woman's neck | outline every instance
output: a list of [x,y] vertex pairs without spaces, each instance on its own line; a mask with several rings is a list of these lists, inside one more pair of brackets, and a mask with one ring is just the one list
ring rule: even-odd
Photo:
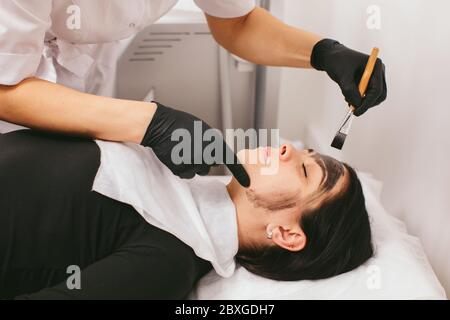
[[259,214],[258,210],[251,205],[245,194],[245,190],[233,179],[231,183],[227,185],[227,190],[230,197],[234,204],[235,208],[238,232],[239,248],[247,247],[256,242],[260,242],[261,234],[264,234],[264,228],[263,216]]

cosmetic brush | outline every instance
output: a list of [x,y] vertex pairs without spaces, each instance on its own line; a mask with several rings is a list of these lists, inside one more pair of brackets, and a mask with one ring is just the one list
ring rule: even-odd
[[[349,105],[350,109],[344,119],[339,129],[332,142],[331,146],[341,151],[351,127],[351,125],[355,116],[354,115],[355,108],[356,107]],[[378,57],[379,49],[377,48],[373,48],[370,56],[367,63],[360,82],[359,85],[359,92],[362,98],[364,98],[366,91]]]

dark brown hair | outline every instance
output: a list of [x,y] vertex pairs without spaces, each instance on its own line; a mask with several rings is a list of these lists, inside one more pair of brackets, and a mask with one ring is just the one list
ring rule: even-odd
[[327,199],[318,207],[303,212],[299,223],[307,239],[305,247],[301,251],[292,252],[277,246],[242,248],[236,257],[237,262],[251,272],[269,279],[289,281],[310,279],[310,280],[327,278],[347,272],[356,268],[368,260],[373,254],[370,224],[361,183],[354,169],[343,163],[348,173],[348,179],[343,188],[333,196]]

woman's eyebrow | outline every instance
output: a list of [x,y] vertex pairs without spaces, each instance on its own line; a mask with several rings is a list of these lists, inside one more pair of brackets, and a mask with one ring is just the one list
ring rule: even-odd
[[326,176],[326,168],[324,163],[322,159],[317,156],[316,156],[314,157],[313,157],[317,165],[321,168],[322,176],[321,181],[319,185],[319,186],[322,185],[325,180]]
[[319,185],[320,187],[323,183],[326,177],[327,170],[323,160],[319,155],[320,154],[315,153],[315,150],[313,149],[307,149],[308,153],[308,154],[312,154],[311,156],[315,161],[317,165],[321,168],[322,176],[322,177],[321,181]]
[[344,167],[341,163],[334,159],[328,156],[316,154],[312,156],[317,164],[319,165],[323,174],[322,179],[319,186],[325,183],[324,190],[331,190],[335,185],[341,176],[345,175]]

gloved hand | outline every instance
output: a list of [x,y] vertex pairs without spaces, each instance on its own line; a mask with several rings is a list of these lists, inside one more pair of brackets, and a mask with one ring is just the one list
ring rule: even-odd
[[[212,142],[203,140],[204,133],[211,128],[208,124],[193,115],[164,106],[156,102],[157,108],[154,116],[140,145],[152,148],[155,154],[161,162],[167,166],[174,174],[182,178],[187,179],[193,178],[195,174],[202,175],[207,175],[212,167],[225,163],[238,182],[244,187],[249,187],[250,183],[250,178],[234,152],[228,146],[221,136],[223,156],[221,160],[213,159],[204,159],[203,155],[205,148]],[[184,138],[174,137],[179,140],[172,141],[172,136],[175,131],[180,129],[179,133],[183,132],[189,135],[190,140],[189,142],[190,150],[182,150],[189,152],[187,156],[182,152],[176,152],[177,155],[181,154],[183,160],[185,155],[190,161],[184,161],[179,164],[174,163],[172,156],[172,151],[176,145],[183,145]],[[227,154],[233,155],[233,163],[226,162]]]
[[356,108],[354,114],[357,116],[364,114],[368,109],[381,103],[387,98],[387,89],[385,77],[385,67],[381,60],[378,58],[364,98],[361,97],[358,87],[369,57],[368,55],[352,50],[332,39],[323,39],[314,46],[311,57],[311,65],[316,69],[320,71],[325,71],[339,86],[347,102]]

